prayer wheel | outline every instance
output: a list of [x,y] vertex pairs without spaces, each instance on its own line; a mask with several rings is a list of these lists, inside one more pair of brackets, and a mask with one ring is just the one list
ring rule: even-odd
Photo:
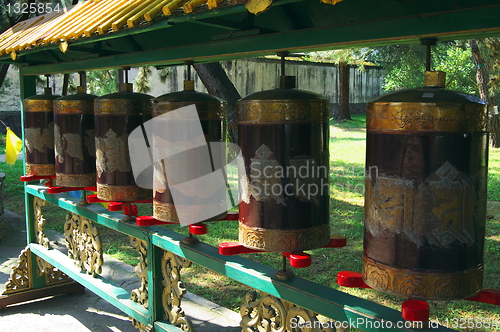
[[[210,143],[219,142],[225,142],[226,132],[226,104],[223,100],[208,94],[194,91],[194,81],[185,80],[183,91],[170,93],[160,96],[156,99],[153,111],[154,125],[153,133],[161,133],[162,137],[172,143],[191,140],[192,132],[188,128],[192,128],[187,122],[193,120],[183,120],[175,128],[165,123],[160,116],[185,106],[194,105],[196,110],[207,145],[200,147],[207,152],[211,149]],[[166,170],[165,163],[162,161],[154,165],[153,198],[153,214],[156,219],[167,222],[179,222],[177,211],[182,208],[190,209],[192,214],[198,210],[209,209],[212,202],[208,203],[207,200],[192,198],[182,194],[176,195],[175,206],[171,191],[166,180],[168,170]],[[219,158],[212,166],[210,155],[192,150],[187,163],[180,167],[170,167],[170,171],[177,173],[192,172],[192,177],[188,174],[180,174],[184,178],[197,178],[201,174],[208,174],[217,170],[213,167],[220,168],[225,165],[225,154],[211,154],[213,158]],[[154,150],[161,149],[162,139],[156,135],[153,139]],[[199,221],[221,220],[226,214],[224,205],[224,211],[207,220]],[[225,198],[226,187],[221,187],[216,190],[222,190]],[[168,174],[175,177],[176,174]]]
[[153,101],[154,97],[146,94],[132,92],[132,83],[121,83],[119,92],[110,94],[96,98],[94,107],[95,117],[96,176],[98,198],[107,201],[120,201],[127,202],[150,199],[153,195],[151,190],[138,187],[135,182],[131,166],[128,143],[128,136],[138,126],[151,119]]
[[382,96],[368,104],[367,117],[365,212],[363,273],[364,281],[373,288],[390,294],[414,299],[435,300],[447,300],[468,298],[478,293],[482,289],[485,225],[488,140],[486,128],[487,111],[485,102],[474,96],[444,89],[445,73],[426,71],[424,88],[399,91]]
[[24,136],[26,167],[26,175],[50,176],[55,174],[54,137],[54,124],[53,101],[60,96],[52,94],[52,88],[46,87],[43,94],[32,96],[23,100],[24,123]]
[[245,167],[240,170],[239,241],[243,246],[254,249],[269,251],[294,252],[317,248],[326,245],[330,240],[329,223],[329,111],[329,101],[322,96],[311,92],[286,88],[295,84],[294,77],[281,75],[282,88],[254,93],[238,101],[238,129],[239,143]]
[[78,86],[77,94],[58,98],[54,102],[54,133],[56,185],[67,187],[88,187],[96,185],[96,164],[94,118],[94,100],[97,96],[85,93],[85,86]]

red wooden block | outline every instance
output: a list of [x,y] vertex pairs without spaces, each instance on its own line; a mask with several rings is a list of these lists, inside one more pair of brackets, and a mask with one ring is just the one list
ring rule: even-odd
[[337,284],[344,287],[361,288],[372,288],[366,284],[363,279],[362,274],[358,272],[348,271],[340,271],[337,275]]
[[424,301],[416,300],[406,300],[402,305],[402,316],[405,320],[412,321],[428,321],[430,314],[430,309],[428,303]]

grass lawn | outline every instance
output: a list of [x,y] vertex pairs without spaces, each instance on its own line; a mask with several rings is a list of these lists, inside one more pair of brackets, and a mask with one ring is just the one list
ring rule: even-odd
[[[338,123],[332,122],[330,134],[330,162],[331,186],[330,215],[332,233],[346,235],[349,244],[344,248],[334,249],[320,249],[311,251],[313,258],[311,267],[303,269],[295,269],[296,275],[354,295],[381,303],[392,308],[399,309],[404,299],[391,296],[370,289],[351,289],[338,286],[335,282],[337,272],[344,270],[361,271],[361,263],[363,234],[364,172],[365,146],[365,126],[364,115],[354,115],[354,121]],[[489,160],[488,204],[487,217],[484,288],[500,289],[500,149],[490,149]],[[243,301],[243,297],[250,288],[194,264],[191,268],[183,270],[183,280],[188,290],[231,309],[238,310]],[[446,301],[444,302],[431,302],[431,320],[473,319],[496,320],[500,323],[500,307],[491,305],[465,301]],[[22,184],[17,180],[22,171],[22,164],[20,160],[13,167],[0,162],[0,171],[8,173],[5,189],[5,208],[24,215],[24,201],[22,197]],[[130,264],[137,263],[137,254],[128,243],[127,237],[100,227],[105,252],[125,261]],[[237,220],[209,223],[209,234],[200,236],[200,240],[215,246],[224,241],[237,241]],[[65,213],[55,207],[46,207],[47,225],[61,232]],[[281,256],[275,252],[262,254],[248,254],[244,256],[277,268],[280,268]],[[485,331],[500,330],[500,328],[468,328],[466,323],[462,331]],[[140,211],[141,215],[151,214],[151,207],[141,206]],[[167,226],[181,233],[187,234],[187,230],[176,226]]]

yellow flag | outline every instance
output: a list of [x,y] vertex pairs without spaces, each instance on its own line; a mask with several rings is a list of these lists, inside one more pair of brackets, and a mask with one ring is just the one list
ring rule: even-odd
[[8,127],[7,126],[6,141],[6,162],[11,165],[15,165],[14,164],[18,156],[22,149],[22,140]]

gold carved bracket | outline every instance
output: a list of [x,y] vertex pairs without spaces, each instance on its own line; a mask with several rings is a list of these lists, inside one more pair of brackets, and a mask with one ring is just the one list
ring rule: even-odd
[[319,322],[317,313],[271,295],[261,292],[261,298],[257,299],[258,295],[256,291],[249,291],[245,297],[245,303],[240,309],[240,314],[242,318],[240,325],[242,328],[242,332],[255,332],[264,330],[270,332],[298,331],[311,332],[335,332],[334,325],[329,322]]
[[68,256],[76,261],[74,263],[89,274],[96,275],[101,273],[103,261],[102,244],[100,239],[98,230],[91,220],[73,213],[68,213],[66,217],[66,222],[64,226],[64,233],[68,250]]
[[47,203],[46,201],[38,197],[33,197],[34,215],[34,227],[36,238],[38,243],[48,249],[50,249],[50,242],[44,231],[44,227],[46,221],[43,215],[43,208]]
[[191,262],[168,251],[164,251],[161,263],[163,282],[162,304],[164,309],[164,316],[174,325],[180,327],[183,331],[190,332],[194,331],[193,325],[190,319],[186,317],[181,305],[182,296],[187,292],[181,280],[180,270],[183,268],[191,266]]
[[33,278],[35,277],[34,273],[36,273],[36,277],[45,277],[45,285],[52,285],[64,283],[70,281],[70,278],[65,274],[47,262],[36,256],[36,271],[32,271],[32,256],[29,247],[27,247],[21,251],[18,264],[12,268],[9,280],[5,284],[5,289],[2,295],[8,295],[30,290],[33,289]]
[[130,236],[130,242],[135,248],[138,252],[140,256],[140,261],[134,269],[141,281],[141,286],[137,289],[132,290],[130,298],[133,301],[138,303],[142,305],[146,308],[148,308],[148,275],[147,252],[147,243],[134,237]]

